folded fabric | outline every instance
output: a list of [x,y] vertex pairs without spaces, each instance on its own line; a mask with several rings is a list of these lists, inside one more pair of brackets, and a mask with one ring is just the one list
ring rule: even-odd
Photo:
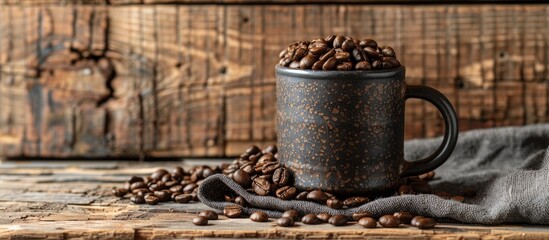
[[[293,200],[281,200],[275,197],[250,194],[244,189],[229,178],[221,174],[214,175],[204,180],[199,189],[198,196],[203,203],[213,208],[220,209],[231,203],[225,202],[224,195],[233,193],[241,196],[249,203],[249,207],[244,207],[244,213],[249,214],[259,210],[265,211],[270,217],[279,218],[283,212],[289,209],[294,209],[301,213],[324,213],[350,215],[355,212],[368,211],[376,215],[390,214],[397,211],[408,211],[414,214],[437,218],[441,221],[456,221],[467,223],[487,224],[516,223],[549,224],[549,124],[518,127],[509,127],[469,131],[460,133],[459,139],[453,154],[448,161],[436,170],[436,177],[430,183],[435,191],[444,191],[458,195],[465,189],[474,189],[477,193],[475,197],[468,198],[463,202],[449,200],[430,194],[408,195],[379,198],[356,208],[337,210],[313,202]],[[441,140],[440,138],[407,141],[405,145],[405,155],[407,159],[420,159],[435,151]]]

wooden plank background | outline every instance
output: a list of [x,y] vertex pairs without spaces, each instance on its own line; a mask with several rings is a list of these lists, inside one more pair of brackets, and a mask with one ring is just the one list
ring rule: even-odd
[[[143,1],[150,4],[115,5],[129,3],[123,0],[101,1],[83,1],[84,5],[34,4],[31,0],[5,1],[0,13],[0,155],[16,157],[40,157],[235,156],[250,144],[264,145],[276,142],[274,69],[279,51],[293,41],[322,37],[332,33],[375,38],[380,44],[393,46],[407,70],[407,83],[428,85],[440,90],[451,100],[458,112],[461,130],[489,127],[549,122],[549,5],[409,5],[323,4],[261,5],[257,4],[152,4],[161,2]],[[439,136],[443,130],[442,120],[432,105],[411,99],[406,108],[406,138]]]

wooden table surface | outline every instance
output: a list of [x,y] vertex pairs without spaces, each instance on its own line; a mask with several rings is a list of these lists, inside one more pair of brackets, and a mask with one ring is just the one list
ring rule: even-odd
[[159,162],[147,163],[103,161],[90,162],[76,161],[30,161],[24,162],[0,161],[0,239],[158,239],[213,238],[313,238],[317,239],[332,238],[385,239],[549,239],[549,226],[515,225],[488,226],[456,224],[439,224],[435,229],[421,230],[407,226],[394,229],[379,228],[373,229],[365,229],[355,223],[340,228],[325,224],[312,226],[299,223],[295,227],[287,228],[276,227],[272,219],[266,223],[255,223],[246,218],[236,219],[228,219],[223,216],[217,221],[211,221],[208,226],[199,227],[193,225],[190,221],[198,211],[209,208],[201,203],[180,204],[176,203],[164,203],[154,206],[133,204],[127,199],[119,199],[109,194],[113,186],[122,186],[124,181],[131,175],[145,175],[160,167],[169,168],[178,165],[211,164],[211,160],[187,160],[183,162]]

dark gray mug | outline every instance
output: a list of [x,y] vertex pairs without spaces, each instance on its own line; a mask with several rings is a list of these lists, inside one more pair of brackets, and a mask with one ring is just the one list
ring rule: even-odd
[[[454,149],[458,135],[456,114],[450,102],[439,92],[429,87],[409,85],[405,84],[405,67],[400,67],[395,69],[368,71],[320,71],[293,69],[276,65],[277,125],[279,160],[294,173],[295,187],[302,190],[320,189],[334,193],[347,195],[386,191],[399,186],[401,177],[421,174],[435,169],[446,161]],[[442,114],[445,125],[445,133],[441,146],[430,156],[421,160],[411,162],[404,160],[404,105],[407,98],[419,98],[431,102]]]

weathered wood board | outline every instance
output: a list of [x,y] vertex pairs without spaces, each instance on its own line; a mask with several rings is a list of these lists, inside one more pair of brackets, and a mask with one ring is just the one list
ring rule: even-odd
[[[521,125],[549,121],[549,5],[409,5],[317,4],[266,5],[252,4],[149,4],[111,5],[106,2],[84,1],[85,5],[23,4],[12,1],[0,9],[0,155],[16,157],[100,157],[235,156],[250,144],[265,145],[276,142],[275,114],[276,110],[274,67],[279,50],[293,41],[325,36],[332,33],[375,38],[381,44],[393,46],[407,69],[407,83],[424,84],[439,89],[450,99],[458,112],[461,130],[508,125]],[[412,99],[406,106],[406,138],[438,136],[443,132],[442,121],[434,106]],[[136,3],[154,3],[159,1],[140,1]],[[110,1],[114,4],[125,1]]]
[[[220,216],[220,220],[210,222],[209,226],[197,227],[190,222],[198,211],[210,208],[200,203],[183,204],[171,203],[162,203],[155,206],[131,204],[128,199],[119,199],[109,194],[113,186],[122,186],[124,181],[132,175],[145,175],[151,173],[156,167],[165,167],[213,164],[212,160],[157,163],[104,162],[104,168],[97,162],[58,161],[44,169],[44,162],[0,162],[0,239],[177,239],[200,238],[289,238],[324,239],[329,238],[354,239],[549,239],[549,226],[511,225],[488,226],[457,224],[439,224],[435,229],[421,230],[407,226],[394,229],[379,228],[373,229],[365,229],[356,224],[351,224],[341,227],[334,227],[326,224],[316,225],[304,225],[300,223],[295,227],[283,228],[275,226],[273,219],[265,223],[256,223],[246,218],[230,219]],[[67,180],[72,176],[88,176],[85,178]]]

